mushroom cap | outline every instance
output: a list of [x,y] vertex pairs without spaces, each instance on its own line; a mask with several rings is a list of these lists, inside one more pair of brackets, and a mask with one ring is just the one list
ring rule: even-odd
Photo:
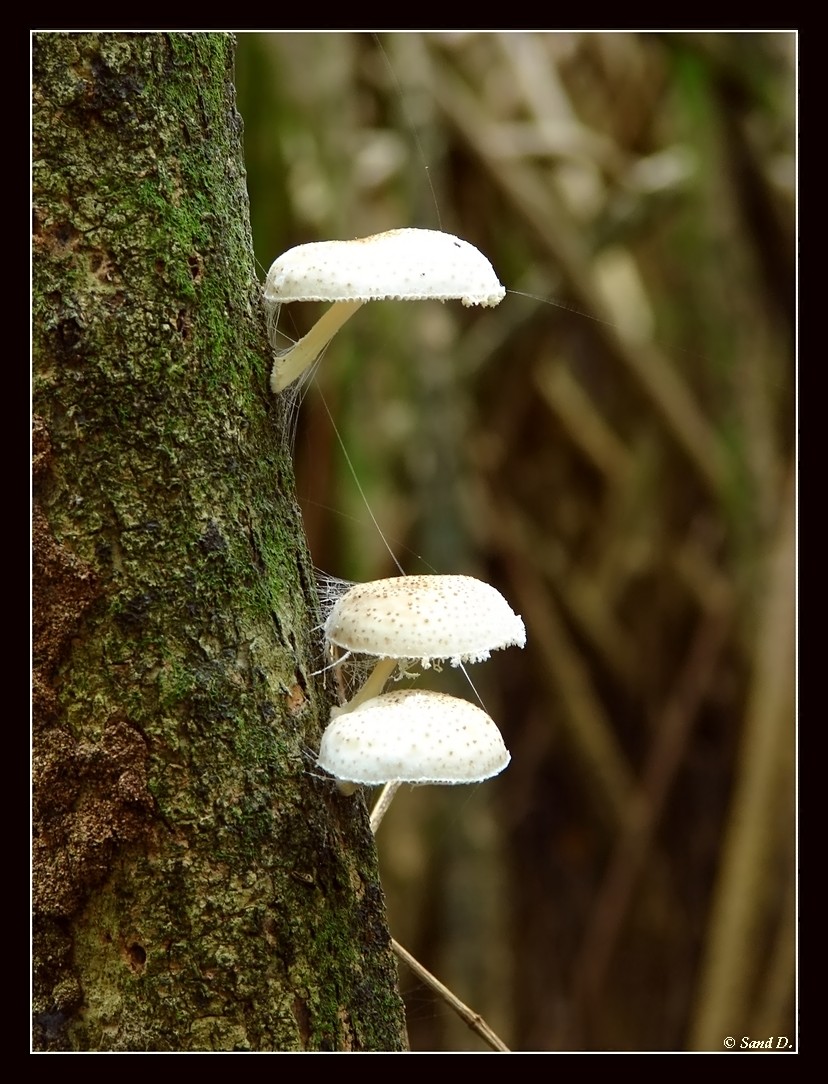
[[499,282],[489,261],[473,245],[450,234],[426,229],[404,228],[347,241],[338,240],[309,243],[292,248],[278,257],[270,267],[265,284],[265,297],[268,302],[283,303],[298,301],[336,301],[460,299],[464,305],[496,306],[505,294],[505,288]]
[[348,651],[386,658],[416,659],[427,669],[433,660],[449,660],[454,667],[462,663],[487,660],[491,651],[513,645],[525,646],[524,623],[494,587],[472,577],[457,575],[416,575],[397,577],[355,585],[336,602],[324,625],[325,640]]
[[367,785],[377,785],[392,781],[415,783],[452,784],[479,782],[496,775],[507,766],[511,758],[497,726],[485,712],[469,702],[437,692],[409,690],[382,694],[337,717],[323,733],[317,765],[340,780]]

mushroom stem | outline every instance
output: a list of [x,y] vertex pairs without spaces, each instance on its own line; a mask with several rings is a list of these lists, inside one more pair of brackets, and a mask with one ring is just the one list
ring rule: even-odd
[[[332,708],[330,717],[331,721],[341,715],[351,711],[358,707],[367,700],[381,693],[387,681],[398,664],[398,660],[391,658],[382,658],[374,667],[366,681],[351,700],[341,706]],[[346,796],[352,795],[358,788],[356,784],[347,781],[337,780],[337,787],[340,793]],[[399,783],[397,783],[386,800],[385,806],[381,811],[377,820],[377,826],[388,806]],[[381,801],[390,784],[387,784],[380,796]],[[371,828],[375,831],[372,811]]]
[[386,783],[383,788],[370,814],[370,825],[372,833],[375,835],[379,826],[395,795],[401,784],[401,780],[394,780]]
[[376,664],[365,682],[351,700],[339,707],[334,707],[331,712],[331,720],[358,707],[366,701],[382,693],[386,683],[393,673],[398,664],[399,660],[395,658],[381,658]]
[[271,392],[278,393],[282,391],[302,374],[316,359],[328,343],[342,326],[363,304],[361,300],[335,302],[302,338],[289,350],[275,359],[270,380]]

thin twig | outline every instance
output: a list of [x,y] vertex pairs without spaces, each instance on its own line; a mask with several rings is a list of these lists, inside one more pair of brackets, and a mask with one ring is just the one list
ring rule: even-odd
[[402,946],[392,938],[391,943],[394,951],[422,981],[437,993],[457,1014],[490,1048],[498,1052],[510,1052],[510,1050],[487,1024],[480,1015],[472,1010],[459,999],[430,972],[422,965]]

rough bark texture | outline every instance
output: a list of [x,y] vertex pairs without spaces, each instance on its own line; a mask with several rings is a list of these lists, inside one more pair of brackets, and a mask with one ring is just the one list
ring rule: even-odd
[[296,507],[281,410],[267,393],[268,352],[251,248],[238,116],[231,83],[233,41],[225,35],[42,35],[34,36],[34,477],[35,481],[34,1048],[55,1050],[225,1050],[402,1049],[406,1040],[373,848],[361,799],[345,799],[309,772],[328,702],[309,674],[319,666],[313,576]]

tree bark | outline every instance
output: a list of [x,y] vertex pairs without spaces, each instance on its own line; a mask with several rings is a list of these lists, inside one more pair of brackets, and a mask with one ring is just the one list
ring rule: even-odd
[[295,499],[283,408],[267,392],[269,361],[259,286],[254,271],[238,116],[231,83],[233,39],[221,34],[35,34],[33,42],[34,279],[33,283],[34,417],[34,1048],[41,1050],[404,1050],[405,1032],[372,839],[361,798],[345,798],[313,774],[313,755],[330,706],[324,690],[310,675],[320,667],[314,579]]

